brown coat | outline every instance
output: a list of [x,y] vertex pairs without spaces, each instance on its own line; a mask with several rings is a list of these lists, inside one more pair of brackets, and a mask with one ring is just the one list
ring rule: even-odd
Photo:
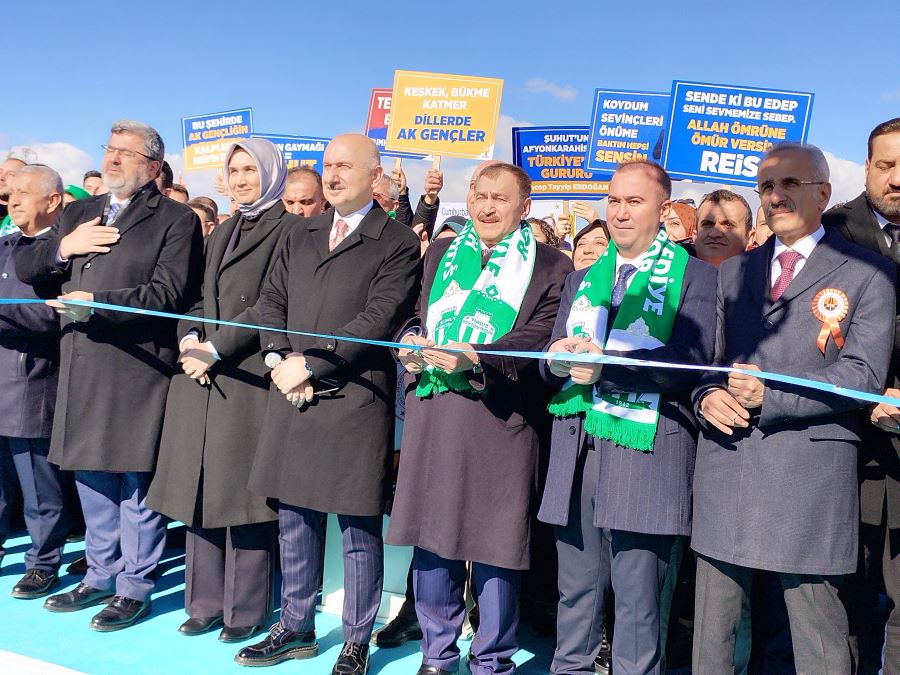
[[[528,569],[529,561],[530,524],[538,458],[538,435],[534,428],[541,425],[548,400],[534,360],[482,355],[483,374],[470,376],[475,387],[486,387],[486,396],[470,396],[449,392],[422,399],[415,396],[413,378],[409,378],[399,474],[387,543],[418,546],[447,559],[475,561],[511,569]],[[572,270],[568,257],[544,244],[538,244],[533,274],[512,330],[485,349],[538,352],[544,348],[553,328],[566,275]],[[439,240],[426,251],[418,321],[424,326],[428,295],[441,258],[452,240]]]

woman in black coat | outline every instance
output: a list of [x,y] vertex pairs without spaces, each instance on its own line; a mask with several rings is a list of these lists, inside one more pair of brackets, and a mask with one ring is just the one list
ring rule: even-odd
[[[258,332],[184,320],[179,323],[182,374],[174,377],[169,391],[158,466],[147,500],[149,507],[187,524],[185,608],[190,617],[178,630],[184,635],[198,635],[225,625],[218,639],[227,642],[241,641],[259,632],[271,610],[275,517],[264,498],[252,494],[245,488],[265,411],[269,384],[260,350]],[[207,242],[202,298],[190,313],[195,316],[229,321],[254,304],[283,238],[301,219],[286,212],[281,200],[287,171],[277,147],[262,138],[236,142],[226,155],[225,182],[240,211],[213,231]]]

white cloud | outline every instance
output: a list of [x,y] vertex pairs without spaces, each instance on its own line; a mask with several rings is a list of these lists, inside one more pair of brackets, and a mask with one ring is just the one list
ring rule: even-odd
[[831,205],[850,200],[856,197],[864,190],[865,182],[865,165],[835,156],[832,152],[824,151],[830,170],[830,180],[833,190],[832,194]]
[[532,93],[547,93],[558,99],[568,101],[574,101],[577,96],[577,91],[572,85],[561,85],[546,80],[542,78],[532,78],[525,83],[526,90]]
[[44,164],[56,170],[61,176],[65,184],[73,184],[81,187],[84,173],[95,166],[94,160],[88,153],[74,145],[63,142],[51,142],[14,146],[10,148],[0,149],[0,157],[11,155],[19,158],[29,163],[39,163]]

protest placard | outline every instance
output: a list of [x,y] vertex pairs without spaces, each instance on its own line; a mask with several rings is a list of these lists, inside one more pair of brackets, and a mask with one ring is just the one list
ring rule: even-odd
[[385,145],[391,108],[392,90],[388,88],[372,88],[367,115],[365,131],[366,135],[374,141],[382,156],[416,159],[423,159],[424,155],[414,153],[394,152],[386,149]]
[[385,148],[391,152],[412,152],[435,156],[449,156],[488,160],[493,155],[494,139],[503,83],[502,79],[397,70],[395,74]]
[[782,141],[806,141],[814,97],[812,93],[679,81],[673,81],[663,165],[672,177],[733,184],[755,185],[758,165],[763,154],[770,145]]
[[254,133],[251,137],[258,138],[264,138],[276,145],[284,158],[288,169],[304,166],[314,169],[320,174],[322,173],[322,165],[325,148],[330,139],[319,137]]
[[666,116],[669,110],[669,93],[600,89],[595,91],[590,128],[589,148],[586,157],[585,168],[594,171],[613,172],[617,165],[625,161],[641,159],[659,162],[661,157]]
[[608,194],[610,172],[591,172],[583,167],[588,146],[588,127],[578,126],[543,126],[539,127],[516,127],[512,129],[514,163],[524,169],[532,181],[532,199],[545,200],[574,199],[599,199]]
[[182,118],[184,158],[183,170],[212,169],[221,168],[228,148],[235,139],[250,138],[252,131],[252,112],[250,108]]

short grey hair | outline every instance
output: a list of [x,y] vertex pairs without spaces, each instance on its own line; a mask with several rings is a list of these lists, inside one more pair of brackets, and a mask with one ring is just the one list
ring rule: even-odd
[[164,160],[165,148],[164,143],[159,133],[153,128],[143,123],[133,120],[122,119],[114,122],[110,130],[111,134],[129,133],[138,135],[142,137],[144,145],[144,154],[153,160],[162,162]]
[[400,196],[399,185],[392,180],[389,174],[385,172],[382,177],[382,181],[387,187],[386,192],[387,192],[386,196],[393,201],[398,201]]
[[793,141],[782,141],[771,146],[765,153],[762,159],[764,161],[773,155],[783,152],[791,151],[805,153],[811,168],[811,173],[810,180],[817,181],[828,182],[830,178],[830,171],[828,163],[822,150],[815,145],[811,144]]
[[46,196],[56,193],[62,196],[64,192],[64,187],[63,182],[59,174],[54,169],[42,164],[30,164],[21,168],[16,171],[16,176],[27,175],[33,175],[39,177],[39,184],[43,195]]

